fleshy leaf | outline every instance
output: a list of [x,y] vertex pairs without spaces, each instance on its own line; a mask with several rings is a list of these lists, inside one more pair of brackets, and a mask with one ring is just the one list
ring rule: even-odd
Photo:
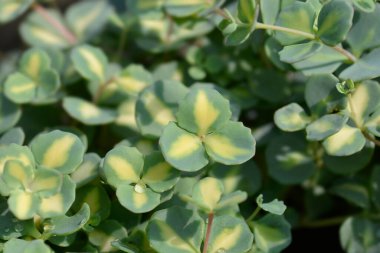
[[369,132],[378,137],[380,137],[380,106],[376,111],[372,113],[372,114],[367,120],[365,124],[365,126],[368,130]]
[[280,60],[289,63],[294,63],[305,59],[308,58],[316,53],[322,48],[322,44],[317,42],[311,41],[313,42],[309,42],[305,43],[286,46],[279,52]]
[[179,126],[190,132],[198,134],[200,136],[205,135],[216,130],[231,118],[231,113],[229,103],[221,94],[212,88],[206,86],[206,87],[197,86],[192,88],[185,98],[180,104],[178,109],[177,118]]
[[365,12],[373,12],[375,9],[376,5],[375,1],[371,0],[352,0],[352,1],[356,7]]
[[144,66],[131,64],[121,72],[117,78],[115,78],[115,81],[118,86],[122,91],[123,92],[129,95],[136,96],[145,88],[149,86],[153,83],[153,79],[152,75],[143,67]]
[[21,111],[20,107],[12,102],[2,93],[0,93],[0,133],[1,133],[7,130],[15,125],[19,120],[21,116]]
[[166,161],[176,168],[183,171],[195,171],[199,170],[208,164],[208,159],[206,155],[205,150],[199,137],[180,128],[175,123],[171,122],[164,129],[159,142],[162,151]]
[[87,79],[99,82],[100,83],[104,83],[106,78],[106,73],[108,64],[108,60],[104,53],[98,48],[88,45],[83,45],[78,47],[77,47],[72,51],[71,55],[71,59],[73,62],[76,69],[81,75]]
[[344,126],[348,119],[348,117],[344,115],[338,114],[327,114],[318,119],[307,126],[306,129],[307,136],[305,137],[309,140],[312,140],[319,141],[324,139],[336,133]]
[[221,197],[219,202],[218,203],[216,208],[217,210],[221,210],[227,207],[230,207],[239,204],[243,202],[247,199],[247,193],[242,191],[236,191],[226,194],[225,194]]
[[204,220],[194,211],[182,208],[183,207],[171,207],[171,208],[158,211],[151,218],[147,230],[151,247],[159,253],[166,253],[170,252],[183,253],[200,253],[200,248],[204,233]]
[[14,102],[19,104],[23,103],[27,103],[31,101],[32,101],[35,96],[37,85],[34,81],[22,73],[16,72],[8,77],[4,85],[4,91],[7,97]]
[[352,65],[350,66],[340,73],[339,77],[346,80],[350,79],[356,82],[356,81],[360,81],[370,79],[372,79],[380,76],[380,64],[378,60],[380,56],[380,49],[375,49],[370,52],[361,58]]
[[344,182],[336,185],[330,188],[329,191],[330,192],[345,199],[351,203],[364,209],[369,207],[370,200],[368,191],[365,186],[362,185],[354,182]]
[[117,187],[116,195],[121,205],[129,210],[134,213],[143,213],[148,212],[152,210],[160,204],[160,194],[152,191],[151,189],[147,188],[147,186],[142,184],[143,183],[138,183],[134,186],[124,183]]
[[30,145],[32,151],[38,165],[48,169],[55,169],[64,174],[68,174],[74,171],[81,163],[83,159],[84,151],[84,147],[82,141],[75,135],[71,133],[65,132],[59,130],[55,130],[50,132],[41,134],[34,138]]
[[332,135],[323,141],[323,145],[326,151],[329,155],[338,156],[346,156],[351,155],[362,150],[366,142],[365,138],[361,132],[360,129],[346,125],[340,130],[340,131],[333,135]]
[[53,252],[45,243],[44,245],[44,241],[39,239],[37,240],[28,241],[19,239],[12,239],[10,240],[4,244],[4,253],[51,253]]
[[217,207],[218,203],[220,200],[224,192],[224,188],[222,182],[217,179],[209,177],[206,177],[201,180],[196,184],[194,185],[192,193],[192,198],[198,206],[208,213],[212,213]]
[[236,253],[247,252],[251,248],[253,240],[253,235],[244,220],[234,217],[225,215],[227,216],[219,216],[215,217],[212,227],[209,242],[209,247],[207,252],[214,253],[221,252]]
[[243,163],[252,158],[255,153],[255,141],[251,133],[250,129],[246,128],[241,122],[232,122],[232,121],[225,124],[220,128],[214,132],[208,135],[204,138],[204,142],[206,150],[209,156],[218,162],[228,165],[235,164],[239,164]]
[[99,125],[111,123],[115,120],[117,115],[116,111],[99,107],[96,105],[80,98],[74,97],[65,97],[63,100],[63,106],[65,110],[70,116],[83,123],[87,125]]
[[22,128],[21,127],[17,127],[9,130],[2,135],[0,139],[0,145],[9,145],[13,143],[15,144],[22,145],[25,139],[25,134]]
[[30,186],[30,190],[35,193],[37,193],[42,197],[48,197],[58,193],[61,189],[63,183],[61,174],[57,171],[49,169],[42,168],[38,168],[35,173],[34,175],[34,179],[31,183]]
[[19,191],[12,192],[8,200],[8,204],[9,208],[14,215],[20,220],[25,220],[33,218],[38,208],[39,200],[37,196],[35,194],[24,191],[17,190]]
[[5,163],[3,173],[1,176],[5,184],[6,184],[10,191],[19,190],[24,190],[29,189],[29,183],[32,179],[34,176],[35,171],[32,169],[34,168],[29,165],[24,165],[21,161],[15,160],[9,160]]
[[290,132],[297,131],[304,129],[306,126],[310,121],[310,120],[304,110],[299,104],[295,103],[291,103],[291,104],[285,106],[277,110],[274,115],[274,121],[275,123],[281,130]]
[[189,1],[169,0],[165,0],[164,3],[165,10],[172,16],[182,18],[197,14],[203,10],[212,6],[215,1],[216,0],[209,1],[201,0]]
[[7,161],[11,160],[15,160],[19,161],[25,166],[29,166],[34,167],[35,163],[35,161],[32,153],[28,147],[15,144],[11,144],[7,146],[1,146],[0,149],[0,174],[4,173],[3,172],[4,166]]
[[254,19],[256,4],[255,0],[239,0],[238,5],[238,17],[240,21],[244,23],[251,24],[254,20]]
[[259,207],[266,211],[276,215],[283,215],[286,209],[286,206],[285,206],[283,201],[280,201],[276,199],[272,200],[271,202],[263,203],[263,195],[261,194],[257,197],[256,202]]
[[9,22],[13,20],[19,16],[27,10],[33,2],[33,0],[23,0],[19,1],[9,0],[2,0],[0,4],[0,23],[4,23]]
[[90,209],[88,205],[89,204],[84,203],[82,207],[75,215],[71,216],[60,216],[49,219],[43,223],[46,227],[51,227],[52,229],[45,230],[44,232],[52,235],[69,235],[74,233],[82,228],[90,218]]
[[323,6],[318,16],[318,30],[317,34],[321,40],[325,43],[329,45],[334,46],[343,41],[351,27],[354,13],[354,10],[352,6],[348,1],[342,0],[335,0],[329,2]]
[[241,44],[246,41],[249,37],[251,33],[251,27],[246,25],[238,25],[234,31],[227,35],[224,41],[225,45],[230,46],[236,46]]
[[160,152],[155,152],[145,157],[144,169],[142,179],[142,181],[146,184],[153,190],[156,192],[162,192],[166,191],[170,189],[178,182],[179,178],[179,171],[175,169],[169,164],[165,160]]
[[160,81],[155,83],[151,86],[145,89],[139,94],[136,105],[136,122],[142,134],[155,137],[159,137],[162,133],[164,127],[171,121],[176,121],[175,114],[178,108],[178,104],[183,100],[187,92],[187,88],[182,83],[175,81]]
[[108,183],[116,188],[120,185],[124,183],[126,184],[139,182],[143,169],[144,160],[142,154],[135,148],[128,147],[124,145],[121,145],[116,147],[107,153],[103,162],[102,171]]
[[76,187],[78,188],[90,182],[95,179],[98,175],[98,170],[101,159],[96,153],[88,153],[84,155],[83,163],[82,161],[81,165],[71,174],[71,179],[76,183]]

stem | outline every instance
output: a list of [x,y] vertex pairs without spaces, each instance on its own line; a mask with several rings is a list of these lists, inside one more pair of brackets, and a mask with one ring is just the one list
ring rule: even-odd
[[266,24],[258,22],[257,21],[256,28],[257,29],[261,29],[272,30],[281,31],[294,34],[299,35],[312,40],[316,39],[316,38],[313,34],[301,31],[298,30],[285,27],[278,26]]
[[380,141],[376,139],[367,132],[364,130],[362,130],[362,133],[366,139],[372,142],[376,145],[380,147]]
[[345,56],[352,62],[353,62],[353,63],[357,61],[357,58],[352,54],[348,51],[343,48],[338,46],[333,46],[335,47],[331,47],[331,48]]
[[114,80],[114,78],[112,78],[110,79],[104,83],[100,85],[95,94],[93,98],[93,102],[96,103],[98,102],[103,92],[107,86],[109,84],[113,82]]
[[211,232],[214,216],[214,214],[213,213],[209,213],[208,217],[208,221],[206,234],[205,237],[204,244],[203,248],[202,253],[207,253],[209,240]]
[[249,222],[253,220],[257,215],[260,211],[261,209],[261,207],[257,206],[257,207],[254,211],[246,220],[246,222]]
[[50,15],[50,14],[44,7],[40,5],[35,3],[33,6],[34,11],[38,14],[44,19],[60,33],[68,43],[72,44],[72,45],[77,43],[77,39],[75,35],[66,27],[59,21],[57,19]]
[[126,40],[127,30],[124,28],[121,33],[120,39],[119,41],[118,48],[116,54],[115,61],[117,62],[119,61],[121,56],[123,53]]

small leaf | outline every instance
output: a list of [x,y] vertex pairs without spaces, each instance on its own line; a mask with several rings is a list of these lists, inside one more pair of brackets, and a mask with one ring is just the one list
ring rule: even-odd
[[2,0],[0,4],[0,23],[4,23],[9,22],[13,20],[22,14],[30,7],[33,2],[33,0],[23,0],[19,1],[9,0]]
[[221,197],[219,202],[217,205],[216,209],[219,210],[223,210],[224,208],[233,206],[239,204],[243,202],[247,199],[247,193],[245,192],[240,191],[237,191],[226,194],[225,194]]
[[217,207],[218,203],[220,200],[224,191],[223,184],[217,179],[209,177],[206,177],[201,180],[195,185],[194,185],[192,193],[192,198],[195,202],[200,207],[205,211],[208,213],[212,213]]
[[307,126],[306,129],[307,136],[305,137],[309,140],[312,140],[319,141],[324,139],[338,132],[346,123],[348,119],[348,117],[344,115],[338,114],[327,114],[318,119]]
[[363,149],[366,142],[366,140],[359,128],[352,127],[345,125],[340,131],[332,135],[323,141],[323,146],[329,155],[338,156],[346,156],[351,155],[358,152]]
[[19,239],[12,239],[10,240],[4,244],[4,253],[52,253],[52,251],[45,243],[44,245],[44,241],[39,239],[37,240],[28,241]]
[[84,151],[84,147],[82,142],[76,135],[58,130],[56,130],[49,132],[40,134],[34,138],[30,145],[32,151],[36,160],[37,164],[45,168],[50,169],[55,169],[62,173],[67,174],[71,173],[79,166],[83,159]]
[[213,5],[215,1],[214,0],[210,1],[201,0],[189,1],[169,0],[164,1],[164,6],[167,12],[172,16],[182,18],[197,14]]
[[82,228],[90,218],[90,210],[89,206],[85,203],[84,203],[80,211],[78,211],[75,215],[71,216],[62,216],[54,217],[46,221],[43,223],[47,224],[52,227],[52,229],[44,232],[46,233],[46,232],[52,235],[69,235],[74,233]]
[[250,129],[244,127],[241,122],[232,122],[232,121],[225,124],[220,128],[214,132],[208,135],[204,138],[204,142],[206,150],[209,156],[216,161],[227,165],[236,164],[241,164],[245,162],[254,156],[255,152],[255,141],[251,133]]
[[255,0],[239,0],[237,9],[238,13],[238,17],[240,21],[244,23],[251,24],[254,20],[255,11],[256,7],[256,3]]
[[281,252],[284,249],[290,244],[291,240],[291,236],[290,225],[283,216],[275,215],[271,214],[267,214],[262,218],[254,222],[253,223],[255,241],[258,248],[264,252],[273,253]]
[[352,0],[355,6],[361,10],[361,11],[368,12],[373,12],[375,10],[376,6],[376,4],[374,0]]
[[17,219],[21,220],[25,220],[33,218],[37,210],[39,202],[38,196],[32,193],[30,193],[23,191],[18,190],[18,191],[13,192],[10,196],[8,200],[8,204],[9,208],[14,215],[15,215]]
[[24,190],[29,189],[29,184],[32,179],[33,179],[35,171],[34,170],[32,166],[28,165],[24,165],[21,161],[15,160],[9,160],[5,163],[4,167],[2,175],[1,174],[2,179],[10,191],[20,190]]
[[330,192],[345,199],[351,203],[365,209],[369,207],[369,203],[370,203],[368,190],[362,185],[358,184],[354,182],[345,182],[334,186],[329,189]]
[[83,45],[75,48],[71,53],[71,59],[73,62],[75,68],[84,78],[95,81],[99,83],[104,83],[106,78],[106,73],[108,64],[108,60],[105,54],[99,49],[95,47],[88,45]]
[[241,44],[245,42],[249,37],[252,31],[251,32],[251,27],[246,25],[238,25],[234,31],[233,31],[226,36],[224,42],[226,46],[236,46]]
[[283,201],[280,201],[276,199],[272,200],[271,202],[263,203],[263,195],[261,194],[257,197],[256,202],[259,207],[266,211],[276,215],[283,215],[286,209],[286,206],[285,206]]
[[181,207],[171,207],[171,208],[158,211],[154,214],[150,220],[147,228],[149,240],[151,247],[159,253],[177,252],[190,253],[200,253],[201,244],[204,234],[204,229],[205,225],[203,219],[194,211],[185,209]]
[[76,183],[76,187],[78,188],[90,182],[95,179],[98,175],[98,170],[101,159],[96,153],[88,153],[84,155],[83,161],[79,167],[71,174],[71,179]]
[[100,252],[113,252],[118,250],[112,246],[112,242],[115,241],[124,239],[128,237],[127,231],[118,221],[112,220],[107,220],[98,225],[96,229],[88,233],[89,240],[93,245],[97,246]]
[[0,139],[0,145],[9,145],[13,143],[15,144],[22,145],[25,139],[25,134],[22,128],[21,127],[17,127],[9,130],[2,135]]
[[185,98],[179,105],[177,116],[179,126],[190,132],[198,134],[199,136],[207,134],[216,130],[231,118],[231,113],[229,103],[229,101],[222,96],[219,92],[207,86],[196,86],[190,90],[190,91]]
[[115,81],[118,86],[122,91],[123,92],[129,95],[136,96],[145,88],[149,86],[153,83],[153,78],[151,74],[144,67],[140,65],[131,64],[121,72],[119,76],[115,79]]
[[10,101],[7,97],[2,94],[4,93],[0,93],[0,133],[1,133],[9,129],[15,125],[19,120],[21,116],[21,110],[19,106]]
[[253,240],[253,235],[250,230],[247,224],[242,219],[225,215],[227,216],[219,216],[215,217],[212,228],[209,241],[209,247],[207,252],[221,252],[236,253],[247,252],[251,248]]
[[317,42],[312,41],[312,42],[305,43],[286,46],[279,52],[280,60],[289,63],[294,63],[305,59],[308,58],[316,53],[322,48],[322,44]]
[[277,110],[274,115],[274,121],[275,123],[281,130],[290,132],[297,131],[304,129],[306,126],[310,121],[310,120],[302,107],[296,103],[292,103],[290,104],[285,106]]
[[63,106],[65,110],[70,116],[83,123],[87,125],[99,125],[111,123],[115,120],[117,115],[115,111],[110,109],[100,108],[94,104],[80,98],[72,97],[65,97],[63,100]]
[[380,108],[378,109],[370,115],[365,124],[365,126],[371,134],[376,135],[374,136],[380,137]]
[[361,58],[352,65],[350,66],[340,73],[339,77],[342,79],[351,79],[356,82],[359,81],[376,78],[376,77],[380,76],[380,64],[378,60],[380,56],[380,49],[375,49],[370,52]]
[[344,40],[346,36],[352,25],[354,10],[352,6],[348,1],[342,0],[335,0],[329,2],[323,6],[318,16],[318,30],[317,34],[321,40],[325,43],[329,45],[334,46],[338,44]]
[[61,174],[57,171],[49,169],[42,168],[38,168],[35,173],[34,178],[34,179],[29,186],[31,191],[35,193],[38,193],[39,196],[44,197],[48,197],[58,193],[61,189],[62,185],[62,178]]
[[141,183],[137,183],[137,184],[133,186],[126,183],[117,186],[116,195],[121,205],[129,210],[134,213],[144,213],[148,212],[152,210],[160,204],[160,194],[155,192],[150,189],[145,185]]
[[199,170],[204,167],[208,164],[208,159],[205,150],[199,137],[180,128],[175,123],[171,122],[164,129],[159,141],[160,147],[164,156],[166,161],[176,168],[183,171],[195,171]]

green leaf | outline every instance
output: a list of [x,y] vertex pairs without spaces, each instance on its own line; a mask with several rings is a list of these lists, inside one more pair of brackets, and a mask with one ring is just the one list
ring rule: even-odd
[[21,73],[16,72],[8,77],[5,83],[4,91],[7,97],[12,101],[16,103],[26,103],[32,101],[35,95],[36,86],[37,86],[31,79]]
[[251,24],[253,23],[255,14],[256,4],[255,0],[239,0],[237,9],[238,15],[239,20],[244,23]]
[[378,137],[380,137],[380,109],[378,109],[370,115],[365,124],[365,126],[370,133]]
[[82,141],[75,135],[71,133],[65,132],[59,130],[55,130],[50,132],[40,134],[36,137],[33,140],[30,144],[31,149],[38,165],[48,169],[55,169],[62,173],[67,174],[72,173],[80,165],[83,160],[84,151],[84,147]]
[[323,6],[318,16],[318,30],[317,35],[325,44],[329,45],[334,46],[338,44],[344,40],[346,36],[352,25],[354,10],[352,6],[348,1],[342,0],[333,0]]
[[318,119],[314,121],[306,127],[306,131],[307,135],[306,138],[309,140],[319,141],[324,139],[338,132],[346,123],[348,119],[348,117],[344,115],[338,114],[327,114]]
[[267,214],[262,218],[254,222],[253,223],[253,228],[255,240],[257,248],[264,252],[271,253],[276,253],[280,252],[284,249],[290,244],[291,238],[290,224],[286,220],[283,216],[276,215],[272,214]]
[[223,184],[217,179],[209,177],[206,177],[201,180],[196,184],[194,185],[192,193],[192,198],[198,206],[208,213],[212,213],[217,207],[218,203],[220,200],[224,191]]
[[34,175],[34,178],[27,189],[33,192],[38,194],[41,197],[48,197],[58,193],[61,189],[62,185],[62,178],[61,174],[57,171],[49,169],[46,169],[42,167],[37,169]]
[[0,23],[4,23],[9,22],[13,20],[24,13],[31,5],[33,2],[33,0],[23,0],[19,1],[9,0],[2,0],[0,4]]
[[215,217],[212,227],[209,242],[209,247],[207,252],[214,253],[220,252],[239,253],[248,251],[252,245],[253,239],[253,235],[250,230],[247,224],[242,219],[225,215],[227,216],[219,216]]
[[107,1],[96,0],[86,1],[82,1],[71,5],[67,11],[65,16],[68,25],[75,34],[80,40],[88,40],[101,31],[101,30],[106,24],[112,12],[112,8]]
[[[353,24],[352,28],[348,34],[347,41],[351,47],[355,55],[360,55],[364,51],[368,49],[376,48],[376,47],[380,46],[380,26],[376,25],[380,23],[380,5],[376,4],[376,9],[371,13],[359,12],[357,13],[358,17],[357,21]],[[373,2],[372,0],[369,1]]]
[[283,201],[280,201],[276,199],[272,200],[271,202],[263,203],[263,195],[261,194],[257,197],[256,202],[260,208],[266,211],[276,215],[283,215],[286,209],[286,206],[285,206]]
[[77,47],[73,49],[70,56],[76,70],[85,78],[100,83],[104,83],[106,80],[106,73],[108,65],[108,60],[106,56],[101,49],[88,45],[83,45]]
[[365,209],[369,207],[370,200],[368,191],[364,186],[354,182],[344,182],[336,185],[330,188],[329,190],[331,193],[341,197],[353,204]]
[[116,195],[121,205],[129,210],[134,213],[143,213],[148,212],[152,210],[160,204],[160,194],[155,192],[148,188],[143,183],[138,183],[134,186],[124,183],[117,187]]
[[269,171],[269,175],[282,184],[295,184],[300,183],[309,178],[316,170],[316,166],[311,156],[306,151],[306,143],[300,135],[288,134],[272,140],[269,144],[266,150],[266,159]]
[[380,56],[380,49],[375,49],[370,52],[361,58],[352,65],[347,68],[342,72],[340,73],[339,77],[342,79],[350,79],[354,81],[359,81],[376,78],[376,77],[380,76],[380,64],[378,60]]
[[19,120],[21,116],[21,110],[19,106],[10,101],[7,97],[2,94],[4,93],[0,93],[0,133],[1,133],[9,129],[15,125]]
[[214,0],[210,1],[202,0],[183,1],[179,0],[165,0],[164,3],[165,10],[172,16],[182,18],[190,16],[197,14],[206,9],[212,7],[215,1]]
[[174,187],[174,185],[178,182],[179,178],[180,172],[172,167],[171,165],[166,162],[164,158],[160,152],[154,152],[151,154],[146,156],[144,166],[143,172],[142,181],[146,184],[153,190],[160,193],[169,190]]
[[57,194],[50,196],[46,198],[41,198],[41,202],[38,208],[38,214],[43,218],[50,218],[55,216],[59,216],[63,215],[69,210],[75,199],[75,184],[68,175],[63,175],[63,181],[61,189]]
[[233,31],[226,36],[224,42],[226,46],[236,46],[241,44],[245,42],[249,37],[251,33],[251,27],[243,24],[244,25],[238,25],[234,31]]
[[310,57],[316,53],[322,48],[322,44],[317,42],[311,41],[313,42],[309,42],[305,43],[286,46],[279,52],[280,60],[289,63],[294,63],[299,61],[304,60]]
[[372,202],[373,202],[377,209],[380,209],[380,171],[380,166],[378,165],[373,168],[370,180],[371,198]]
[[96,153],[88,153],[84,155],[83,161],[79,167],[71,174],[71,179],[76,183],[76,187],[78,188],[90,182],[95,179],[98,175],[98,171],[101,159]]
[[160,147],[166,161],[176,168],[182,171],[195,171],[199,170],[204,167],[208,164],[208,159],[204,148],[200,138],[199,137],[180,128],[175,123],[171,122],[164,129],[159,141]]
[[178,109],[178,105],[184,98],[188,90],[182,83],[175,81],[158,81],[151,86],[143,90],[139,95],[136,104],[136,122],[142,134],[149,136],[158,137],[161,135],[164,128],[169,122],[176,120],[175,115]]
[[350,217],[344,221],[340,228],[340,242],[343,249],[348,252],[376,252],[380,248],[380,244],[375,235],[380,228],[380,224],[378,223],[362,217]]
[[346,156],[351,155],[362,150],[366,143],[366,139],[358,128],[352,127],[348,125],[345,125],[336,133],[332,135],[323,141],[323,146],[326,150],[327,154],[335,156]]
[[190,132],[198,134],[200,136],[207,134],[216,130],[229,120],[231,116],[229,101],[226,99],[218,92],[211,87],[198,85],[192,88],[185,98],[179,105],[177,116],[179,126]]
[[114,220],[106,220],[101,223],[97,228],[89,233],[88,232],[89,241],[99,249],[99,252],[112,252],[117,251],[117,248],[116,248],[112,246],[112,242],[117,240],[121,240],[127,237],[128,236],[127,231],[120,223]]
[[74,233],[82,228],[90,218],[90,209],[88,205],[89,204],[84,203],[80,211],[78,211],[75,215],[71,216],[62,216],[54,217],[43,222],[43,226],[47,226],[52,229],[45,230],[44,233],[47,233],[51,235],[69,235]]
[[53,252],[45,243],[44,245],[44,241],[39,239],[37,240],[28,241],[19,239],[12,239],[10,240],[4,244],[4,253],[51,253]]
[[0,139],[0,145],[9,145],[13,143],[20,145],[22,145],[25,139],[25,134],[22,128],[20,127],[16,127],[9,130],[2,135]]
[[112,122],[116,120],[116,111],[99,107],[94,104],[80,98],[74,97],[65,97],[63,100],[63,106],[66,112],[72,117],[86,125],[98,125],[107,124]]
[[276,21],[277,16],[280,10],[281,5],[280,1],[276,0],[260,0],[260,3],[261,13],[264,23],[267,24],[273,25]]
[[204,234],[204,229],[205,225],[203,220],[197,212],[179,207],[171,207],[171,208],[158,211],[152,217],[149,222],[148,228],[147,228],[149,240],[151,247],[159,253],[200,253],[201,244]]
[[8,200],[8,204],[9,208],[16,218],[20,220],[25,220],[33,218],[38,208],[39,200],[37,195],[32,193],[29,193],[25,191],[18,190],[13,192],[12,193]]
[[[306,3],[295,1],[295,2],[282,9],[277,18],[276,25],[289,28],[298,30],[307,33],[313,34],[313,27],[315,16],[315,12],[313,7],[310,3]],[[275,31],[275,38],[283,45],[290,45],[305,40],[305,36],[296,35],[289,33]]]
[[115,81],[118,86],[122,91],[123,92],[129,95],[136,96],[145,88],[149,86],[153,83],[153,78],[150,72],[147,71],[143,66],[134,64],[131,64],[120,73],[118,77],[115,78]]
[[124,145],[116,147],[107,153],[104,159],[102,168],[102,172],[108,183],[116,188],[123,184],[138,183],[140,179],[143,170],[143,166],[144,162],[142,154],[135,148],[128,147]]
[[247,200],[247,193],[245,192],[239,191],[235,191],[227,194],[225,194],[221,197],[219,202],[216,207],[217,211],[221,211],[226,208],[231,207],[235,205],[237,205]]
[[356,7],[360,9],[361,11],[368,12],[373,12],[375,10],[376,6],[376,4],[374,0],[352,0],[352,1]]
[[301,130],[305,128],[306,126],[310,121],[309,117],[307,115],[304,110],[299,104],[295,103],[291,103],[291,104],[285,106],[277,110],[274,115],[274,121],[275,123],[281,130],[286,131],[292,132]]
[[251,133],[250,129],[246,128],[241,122],[234,122],[230,121],[222,126],[218,129],[204,138],[204,142],[207,154],[214,160],[221,163],[228,165],[235,164],[241,164],[245,162],[254,156],[255,152],[255,141]]

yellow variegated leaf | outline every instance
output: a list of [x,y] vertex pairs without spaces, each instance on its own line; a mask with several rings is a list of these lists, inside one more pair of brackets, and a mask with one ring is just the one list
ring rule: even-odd
[[160,194],[153,191],[145,186],[141,181],[134,186],[127,184],[121,184],[117,189],[116,194],[120,204],[132,212],[137,213],[143,213],[148,212],[152,210],[160,204]]
[[8,160],[5,164],[3,173],[1,176],[5,184],[9,187],[10,191],[19,190],[29,190],[29,183],[33,178],[35,173],[31,165],[24,165],[21,161],[17,160]]
[[35,214],[37,210],[39,201],[38,197],[35,194],[23,191],[16,191],[11,194],[8,200],[8,204],[9,208],[16,217],[20,220],[24,220],[32,218]]
[[29,186],[31,191],[39,194],[40,196],[45,197],[50,196],[55,194],[61,190],[62,182],[62,177],[60,173],[54,170],[46,169],[42,168],[38,168],[35,173],[34,178],[34,179]]
[[26,11],[29,6],[33,3],[33,0],[16,0],[18,1],[12,0],[3,0],[1,1],[0,2],[0,23],[3,23],[8,22],[14,19],[20,15],[25,11]]
[[224,191],[224,189],[223,185],[221,181],[217,179],[209,177],[208,177],[201,180],[194,186],[192,194],[192,197],[200,207],[206,211],[206,212],[211,213],[215,210],[221,198]]
[[22,146],[15,144],[11,144],[9,145],[0,147],[0,176],[3,172],[3,170],[6,162],[10,160],[15,160],[21,162],[23,166],[29,166],[34,167],[35,163],[34,158],[32,153],[28,147]]

